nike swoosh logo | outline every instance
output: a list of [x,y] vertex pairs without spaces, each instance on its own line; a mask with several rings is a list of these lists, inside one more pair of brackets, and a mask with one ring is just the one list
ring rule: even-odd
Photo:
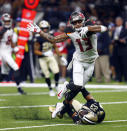
[[62,91],[62,89],[58,94],[57,96],[60,97],[60,95]]

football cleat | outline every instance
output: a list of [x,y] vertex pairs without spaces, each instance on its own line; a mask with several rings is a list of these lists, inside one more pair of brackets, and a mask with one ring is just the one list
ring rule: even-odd
[[64,104],[63,106],[63,103],[57,103],[56,106],[55,110],[52,112],[52,116],[50,117],[54,118],[58,115],[63,108]]
[[58,99],[61,99],[67,90],[67,86],[66,88],[67,84],[69,84],[69,82],[67,81],[65,81],[63,87],[62,86],[58,92],[57,97],[58,95]]
[[18,92],[23,95],[26,95],[26,92],[23,91],[22,88],[18,88]]
[[[54,112],[56,108],[51,106],[49,106],[49,110],[52,114]],[[60,111],[57,115],[60,119],[63,118],[63,115],[60,114]]]

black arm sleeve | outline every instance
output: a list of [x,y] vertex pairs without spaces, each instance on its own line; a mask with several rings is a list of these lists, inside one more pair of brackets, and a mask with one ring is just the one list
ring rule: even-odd
[[74,29],[70,26],[69,27],[65,27],[67,28],[63,31],[67,34],[68,33],[73,33],[74,31]]

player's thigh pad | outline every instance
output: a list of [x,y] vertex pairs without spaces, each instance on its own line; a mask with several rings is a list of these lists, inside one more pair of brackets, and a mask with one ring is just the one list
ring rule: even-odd
[[7,64],[4,60],[2,60],[1,69],[1,74],[7,74],[8,75],[10,70],[9,66]]
[[2,57],[2,58],[4,61],[5,62],[15,71],[17,71],[19,68],[17,64],[12,57],[10,53],[5,53]]
[[59,69],[58,64],[54,56],[48,58],[49,60],[49,66],[52,72],[55,74],[59,72]]
[[40,58],[39,61],[41,69],[47,79],[48,78],[50,77],[50,73],[48,67],[47,58]]
[[92,76],[94,69],[94,63],[90,64],[86,63],[84,65],[85,72],[84,70],[83,84],[84,86]]
[[83,86],[83,79],[84,69],[82,63],[76,60],[74,60],[73,63],[73,80],[74,84],[79,86]]

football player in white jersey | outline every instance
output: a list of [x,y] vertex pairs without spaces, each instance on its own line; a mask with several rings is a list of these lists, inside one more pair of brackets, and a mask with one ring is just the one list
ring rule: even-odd
[[[90,22],[90,24],[92,23],[88,20],[86,20],[86,17],[80,12],[73,12],[70,17],[70,23],[72,26],[71,30],[67,31],[64,33],[55,37],[49,35],[40,30],[40,28],[35,24],[29,23],[27,29],[32,32],[39,33],[42,37],[46,39],[52,43],[56,43],[59,42],[64,41],[70,37],[75,47],[76,51],[74,52],[72,61],[69,65],[68,68],[71,68],[73,65],[73,82],[71,83],[65,82],[63,87],[59,90],[58,95],[58,99],[61,99],[65,93],[65,101],[62,103],[67,104],[81,91],[84,97],[87,101],[96,102],[92,96],[90,94],[84,87],[87,82],[92,75],[93,74],[94,66],[95,61],[98,56],[97,49],[97,38],[95,34],[95,33],[99,32],[103,32],[107,30],[107,29],[105,26],[101,25],[89,25]],[[59,113],[59,108],[56,107],[56,115],[58,111]],[[68,88],[71,91],[66,92]]]
[[20,84],[19,77],[20,73],[19,72],[19,68],[18,66],[12,57],[12,52],[17,52],[18,50],[17,46],[16,48],[15,45],[13,43],[14,38],[13,37],[12,21],[12,20],[10,15],[7,13],[6,13],[2,15],[1,19],[2,25],[0,33],[0,55],[2,60],[1,73],[3,74],[7,74],[7,76],[10,70],[10,68],[14,70],[14,79],[17,85],[18,92],[21,94],[25,94],[24,92],[19,85]]

